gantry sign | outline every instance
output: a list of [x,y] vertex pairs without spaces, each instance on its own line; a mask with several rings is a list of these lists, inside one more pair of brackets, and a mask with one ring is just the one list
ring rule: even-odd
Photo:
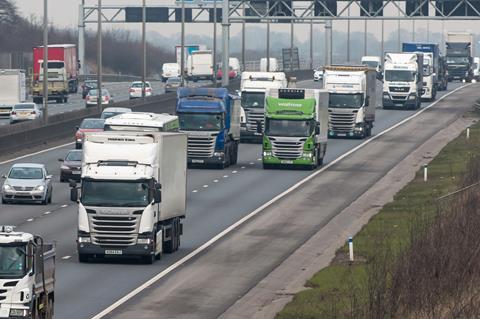
[[[292,20],[296,23],[315,21],[336,20],[363,20],[367,19],[392,20],[409,20],[413,19],[426,20],[476,20],[480,18],[480,0],[341,0],[316,0],[312,1],[282,0],[231,0],[229,4],[229,23],[240,23],[245,21],[251,23],[278,22],[288,22]],[[192,23],[214,23],[214,0],[184,0],[185,7],[185,22]],[[142,8],[133,6],[102,6],[103,23],[142,22]],[[180,6],[182,1],[176,0],[176,5],[150,6],[146,9],[146,22],[169,23],[180,23],[182,19]],[[98,7],[92,6],[86,6],[83,10],[83,16],[85,23],[97,23],[96,12]],[[217,22],[221,22],[222,8],[217,8]],[[221,6],[222,0],[217,0],[217,7]]]

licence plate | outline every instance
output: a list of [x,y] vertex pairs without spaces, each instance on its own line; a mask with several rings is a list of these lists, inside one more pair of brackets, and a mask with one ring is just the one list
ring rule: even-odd
[[72,174],[75,175],[80,175],[81,173],[81,171],[72,171]]
[[341,137],[345,137],[346,135],[346,133],[337,133],[337,136]]
[[293,164],[293,161],[291,160],[283,160],[282,159],[281,164]]
[[123,253],[123,251],[121,250],[105,250],[105,254],[108,255],[122,255]]
[[258,136],[262,135],[262,133],[255,132],[254,135]]
[[204,163],[204,160],[194,159],[192,159],[192,163]]
[[21,116],[27,116],[30,114],[27,112],[19,112],[18,114]]

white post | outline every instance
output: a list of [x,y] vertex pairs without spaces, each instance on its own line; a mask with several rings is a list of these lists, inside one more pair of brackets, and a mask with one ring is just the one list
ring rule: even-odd
[[424,182],[427,182],[428,178],[428,164],[424,164],[423,166],[424,170]]
[[470,128],[467,128],[466,133],[466,138],[469,139],[470,135]]
[[351,236],[348,238],[349,254],[349,258],[350,262],[353,262],[354,261],[353,246],[353,239]]

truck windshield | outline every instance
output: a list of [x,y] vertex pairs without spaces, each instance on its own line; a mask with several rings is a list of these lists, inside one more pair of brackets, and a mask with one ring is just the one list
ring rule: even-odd
[[447,64],[467,64],[469,61],[470,60],[466,57],[447,57]]
[[223,127],[223,118],[222,114],[216,113],[205,114],[199,113],[179,113],[178,116],[179,116],[180,128],[181,130],[190,131],[220,131]]
[[329,95],[329,107],[334,108],[359,108],[363,106],[364,99],[363,94],[359,93],[355,94],[340,94],[332,93],[330,94]]
[[264,108],[265,98],[265,93],[263,92],[242,92],[241,95],[241,105],[242,107],[253,108]]
[[269,136],[295,137],[309,137],[314,129],[315,125],[314,120],[288,120],[266,119],[265,134]]
[[106,181],[84,180],[82,183],[82,189],[81,193],[82,197],[82,204],[86,206],[115,207],[145,207],[151,202],[151,198],[147,181]]
[[394,81],[401,82],[410,82],[414,81],[415,77],[415,73],[414,71],[400,70],[386,70],[385,73],[385,81],[389,81],[396,82]]
[[27,271],[26,258],[26,246],[23,242],[18,244],[14,244],[4,245],[0,246],[0,279],[17,278],[21,278],[25,276]]
[[[47,64],[48,69],[59,69],[64,68],[64,62],[48,62],[48,66]],[[41,64],[41,68],[43,68],[43,61]]]

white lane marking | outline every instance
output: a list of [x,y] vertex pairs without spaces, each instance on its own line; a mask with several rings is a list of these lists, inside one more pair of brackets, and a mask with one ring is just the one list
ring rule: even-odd
[[66,146],[72,145],[76,142],[70,142],[72,143],[68,143],[43,150],[29,154],[24,155],[19,157],[0,162],[0,165],[6,164],[19,160],[29,157],[37,155],[44,153],[61,148],[65,147]]
[[261,158],[257,158],[257,161],[261,161],[263,159]]
[[34,218],[31,218],[27,219],[27,222],[30,222],[34,220]]
[[201,186],[204,188],[208,188],[208,185],[204,184],[206,185]]
[[216,179],[212,181],[215,183],[218,183],[219,181],[220,180]]
[[254,163],[252,162],[250,162],[249,165],[254,165]]
[[231,172],[233,173],[231,174],[236,174],[238,172],[235,170]]
[[197,190],[193,190],[192,193],[197,193],[199,191]]
[[228,175],[224,175],[223,178],[228,178],[229,176]]
[[64,208],[68,206],[69,205],[65,204],[60,207],[63,208]]
[[52,213],[49,211],[45,212],[44,211],[43,215],[48,215]]
[[66,260],[70,259],[72,257],[68,255],[66,256],[61,257],[61,259]]
[[247,167],[243,166],[242,165],[241,169],[245,169]]
[[403,120],[366,140],[352,149],[343,154],[334,160],[305,178],[301,180],[283,192],[239,220],[187,255],[150,279],[93,317],[90,319],[101,319],[126,302],[167,275],[205,250],[213,244],[231,232],[244,223],[275,202],[287,195],[329,168],[368,144],[396,128],[418,116],[428,109],[435,105],[446,97],[472,84],[466,84],[448,93],[441,97],[436,101]]

